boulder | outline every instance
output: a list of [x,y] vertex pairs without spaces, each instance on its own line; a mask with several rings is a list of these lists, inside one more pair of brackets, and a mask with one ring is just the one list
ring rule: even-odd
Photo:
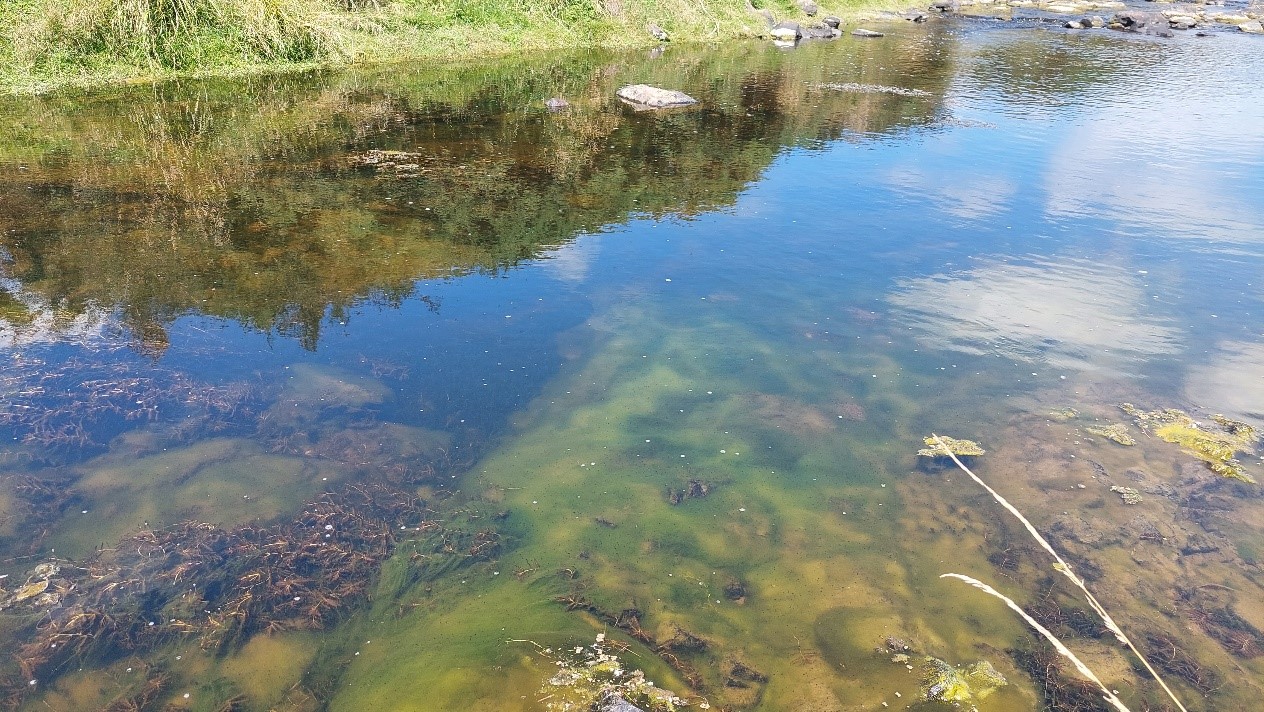
[[1105,19],[1100,16],[1093,16],[1086,19],[1090,27],[1095,28],[1104,28],[1107,24]]
[[803,38],[812,39],[832,39],[841,36],[841,31],[825,26],[820,27],[810,27],[802,28]]
[[858,37],[873,38],[884,37],[883,33],[861,28],[852,30],[851,35]]
[[942,12],[954,12],[958,10],[960,5],[959,0],[936,0],[930,5],[930,9]]
[[651,23],[646,27],[649,34],[657,40],[664,42],[670,41],[670,37],[666,31],[655,23]]
[[687,106],[696,104],[697,100],[680,91],[664,89],[642,84],[624,86],[617,91],[617,96],[622,100],[638,109],[655,109]]
[[835,16],[827,16],[822,19],[823,24],[830,28],[837,29],[841,26],[842,20]]
[[1069,29],[1086,29],[1092,26],[1084,20],[1075,19],[1077,20],[1070,20],[1064,23],[1062,27]]
[[1183,30],[1191,29],[1197,25],[1197,19],[1191,16],[1183,15],[1173,15],[1168,17],[1169,28]]
[[804,13],[810,17],[815,16],[819,11],[819,7],[814,0],[797,0],[796,4]]
[[1254,20],[1249,22],[1243,23],[1238,25],[1238,29],[1241,31],[1254,34],[1264,34],[1264,25],[1258,20]]
[[770,29],[769,34],[773,39],[793,42],[803,37],[802,28],[797,22],[788,21],[784,21],[776,24]]
[[1162,13],[1131,10],[1126,10],[1117,13],[1113,16],[1108,26],[1112,29],[1163,36],[1172,36],[1167,19]]

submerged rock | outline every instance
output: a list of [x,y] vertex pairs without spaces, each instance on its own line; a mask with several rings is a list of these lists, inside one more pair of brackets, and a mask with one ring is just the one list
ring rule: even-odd
[[884,37],[883,33],[862,28],[859,28],[852,30],[851,35],[859,37],[872,38]]
[[570,106],[570,103],[566,99],[558,97],[553,97],[544,102],[546,107],[551,111],[560,111]]
[[624,86],[618,90],[617,95],[623,101],[630,104],[639,109],[654,109],[680,107],[696,104],[698,100],[680,91],[664,89],[642,84]]
[[597,712],[645,712],[643,709],[632,704],[618,694],[610,694],[598,702],[596,708]]

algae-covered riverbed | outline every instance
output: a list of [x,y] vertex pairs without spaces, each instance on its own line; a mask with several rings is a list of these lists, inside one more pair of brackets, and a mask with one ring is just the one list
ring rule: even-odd
[[[967,441],[951,446],[1065,558],[1189,710],[1253,710],[1264,685],[1264,495],[1264,451],[1253,429],[1264,427],[1264,90],[1257,81],[1259,39],[1243,35],[1161,38],[960,21],[892,25],[884,38],[804,44],[789,51],[758,43],[644,54],[574,54],[437,70],[412,67],[4,100],[0,164],[0,428],[0,690],[5,708],[71,710],[557,710],[577,692],[558,683],[593,644],[699,710],[1100,710],[1102,695],[1000,601],[942,574],[967,574],[1011,597],[1077,654],[1132,711],[1177,708],[1019,522],[926,440],[932,433]],[[620,106],[613,92],[631,82],[679,88],[701,100],[695,109],[646,114]]]

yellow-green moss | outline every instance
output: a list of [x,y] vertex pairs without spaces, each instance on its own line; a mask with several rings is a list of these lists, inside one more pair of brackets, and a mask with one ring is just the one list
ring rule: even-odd
[[1127,426],[1124,424],[1117,423],[1105,426],[1089,426],[1084,429],[1090,434],[1106,438],[1118,444],[1128,446],[1136,445],[1136,441],[1128,432]]
[[999,688],[1008,684],[1005,678],[987,661],[980,661],[969,666],[957,668],[939,658],[927,657],[923,667],[923,691],[927,700],[955,703],[965,703],[969,705],[986,698]]
[[1186,452],[1206,462],[1212,471],[1223,476],[1251,483],[1256,482],[1244,469],[1241,462],[1235,457],[1238,452],[1251,452],[1258,435],[1254,428],[1248,424],[1219,415],[1212,416],[1216,429],[1205,428],[1187,414],[1177,409],[1144,411],[1129,403],[1125,403],[1120,406],[1122,410],[1135,418],[1138,425],[1153,432],[1158,437],[1164,441],[1180,445]]
[[944,445],[939,444],[935,437],[926,437],[923,441],[928,447],[917,451],[918,456],[931,458],[946,457],[950,454],[960,457],[971,457],[984,455],[986,451],[976,442],[964,439],[958,439],[942,435],[937,437]]

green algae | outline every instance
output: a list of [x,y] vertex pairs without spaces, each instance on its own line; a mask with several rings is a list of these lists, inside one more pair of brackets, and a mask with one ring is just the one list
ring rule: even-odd
[[991,663],[985,660],[963,667],[955,667],[945,661],[928,656],[924,662],[922,672],[923,692],[927,700],[964,704],[975,710],[975,703],[987,698],[1000,688],[1008,684],[1007,680],[997,671]]
[[921,457],[936,458],[947,457],[951,454],[960,457],[974,457],[983,455],[986,451],[976,442],[969,440],[952,438],[940,435],[937,442],[936,437],[926,437],[923,441],[929,447],[918,450],[917,455]]
[[1129,433],[1125,424],[1116,423],[1104,426],[1086,426],[1084,430],[1090,434],[1105,438],[1121,445],[1128,446],[1136,445],[1136,441]]
[[1060,422],[1064,422],[1076,419],[1080,414],[1078,410],[1072,407],[1064,407],[1053,410],[1048,414],[1053,419]]
[[1211,416],[1216,429],[1206,428],[1184,412],[1176,409],[1145,411],[1129,403],[1123,403],[1120,407],[1124,412],[1134,417],[1139,426],[1152,432],[1163,441],[1180,445],[1185,452],[1207,463],[1212,471],[1224,477],[1251,483],[1256,482],[1245,470],[1242,464],[1235,456],[1240,452],[1251,453],[1258,438],[1257,430],[1248,424],[1219,415]]
[[1112,486],[1109,491],[1119,494],[1124,504],[1131,505],[1136,505],[1143,501],[1141,494],[1137,489],[1129,487]]
[[[825,403],[850,402],[835,370],[779,364],[767,383],[752,381],[748,371],[718,367],[717,362],[745,362],[769,346],[753,331],[707,322],[704,330],[650,319],[635,306],[618,306],[610,319],[622,320],[639,338],[609,338],[591,359],[558,380],[518,418],[515,436],[477,468],[463,489],[470,497],[509,514],[498,524],[508,544],[500,560],[427,583],[428,593],[400,581],[387,565],[376,600],[382,608],[355,628],[381,650],[359,649],[330,707],[336,710],[397,703],[418,687],[432,692],[404,709],[516,708],[522,695],[538,700],[541,662],[505,640],[532,640],[553,648],[568,641],[591,639],[610,616],[632,608],[653,646],[607,630],[631,646],[635,662],[656,684],[686,694],[685,673],[672,670],[658,656],[670,651],[701,677],[710,704],[747,708],[757,699],[770,708],[788,708],[810,698],[823,709],[851,700],[878,704],[873,688],[860,689],[816,655],[817,617],[833,608],[894,623],[922,618],[907,574],[876,541],[896,541],[902,504],[896,487],[884,487],[904,456],[882,426],[849,420],[846,428],[817,426]],[[695,478],[715,484],[708,494],[671,506],[662,492]],[[912,677],[903,669],[874,671],[909,696],[916,694]],[[767,677],[768,683],[734,677],[733,659]],[[677,650],[682,630],[707,642],[704,650]],[[889,369],[847,364],[866,380]],[[789,415],[772,423],[761,406]],[[728,595],[733,580],[740,581],[743,595]],[[496,668],[498,680],[487,680],[484,670]]]

